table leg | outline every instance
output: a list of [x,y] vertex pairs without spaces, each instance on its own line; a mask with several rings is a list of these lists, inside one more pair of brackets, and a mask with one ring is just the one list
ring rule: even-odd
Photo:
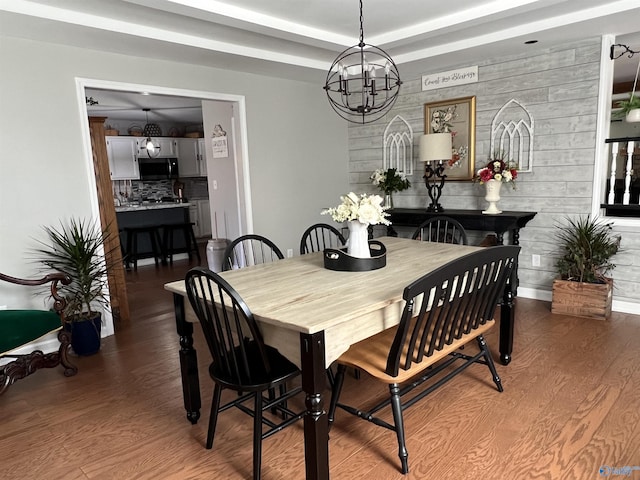
[[501,307],[500,334],[499,348],[500,352],[500,360],[503,365],[508,365],[511,361],[511,355],[513,348],[514,326],[515,310],[516,306],[514,301],[513,284],[514,274],[512,271],[511,279],[505,286]]
[[200,411],[201,403],[198,372],[197,356],[196,351],[193,347],[193,323],[186,321],[184,305],[184,297],[178,294],[174,294],[174,304],[177,332],[179,336],[181,348],[179,354],[183,392],[184,407],[187,413],[187,418],[192,424],[196,424],[200,416]]
[[306,476],[307,480],[329,480],[328,435],[328,423],[327,414],[324,408],[323,391],[326,385],[325,356],[324,331],[313,334],[300,333],[300,340],[302,375],[302,386],[306,396],[305,401],[307,413],[304,419],[304,433]]

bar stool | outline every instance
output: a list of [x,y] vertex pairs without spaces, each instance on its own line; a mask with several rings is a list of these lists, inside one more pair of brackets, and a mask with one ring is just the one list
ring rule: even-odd
[[124,231],[127,237],[127,262],[132,262],[134,270],[137,270],[137,260],[144,257],[149,256],[149,252],[140,252],[138,249],[138,235],[147,235],[151,246],[151,253],[154,258],[155,264],[157,267],[159,258],[164,263],[159,232],[157,226],[143,226],[141,227],[125,227]]
[[[170,264],[173,265],[173,255],[179,253],[187,253],[190,261],[192,259],[192,255],[194,252],[200,264],[201,258],[195,235],[193,229],[194,222],[183,222],[185,223],[167,224],[162,225],[163,233],[163,244],[165,257],[168,258]],[[176,232],[182,235],[184,242],[184,247],[174,247],[174,238]]]

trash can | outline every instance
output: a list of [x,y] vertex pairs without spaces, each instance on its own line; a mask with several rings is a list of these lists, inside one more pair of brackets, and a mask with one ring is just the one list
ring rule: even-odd
[[223,258],[224,252],[228,244],[228,239],[210,239],[207,243],[206,252],[207,260],[209,269],[217,273],[222,271],[223,263]]

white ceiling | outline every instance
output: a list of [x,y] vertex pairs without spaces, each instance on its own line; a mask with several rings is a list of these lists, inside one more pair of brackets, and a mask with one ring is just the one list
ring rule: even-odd
[[[95,49],[291,78],[323,84],[327,70],[339,52],[359,42],[358,0],[0,0],[0,30],[3,34]],[[606,34],[615,34],[617,41],[640,51],[640,0],[458,0],[452,4],[438,0],[363,0],[364,40],[387,51],[398,65],[401,77],[418,78],[420,74],[441,71],[448,67],[472,62],[476,59],[524,53],[528,50],[552,47],[560,43]],[[616,81],[633,81],[640,54],[630,59],[616,61]],[[154,96],[120,100],[133,103],[131,108],[138,111],[143,107],[154,108],[157,99],[166,107],[170,99]],[[524,45],[526,40],[538,40],[536,46]],[[111,98],[106,105],[116,105],[116,99]]]

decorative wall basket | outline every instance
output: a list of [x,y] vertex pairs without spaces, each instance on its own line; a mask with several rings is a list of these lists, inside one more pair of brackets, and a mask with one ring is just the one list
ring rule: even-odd
[[137,125],[133,125],[128,128],[128,134],[131,136],[142,136],[143,130],[142,126]]
[[386,248],[381,242],[374,240],[369,240],[369,246],[371,257],[367,258],[354,257],[348,254],[346,249],[334,249],[328,248],[323,251],[324,258],[324,268],[337,271],[350,271],[354,272],[375,270],[386,266]]

